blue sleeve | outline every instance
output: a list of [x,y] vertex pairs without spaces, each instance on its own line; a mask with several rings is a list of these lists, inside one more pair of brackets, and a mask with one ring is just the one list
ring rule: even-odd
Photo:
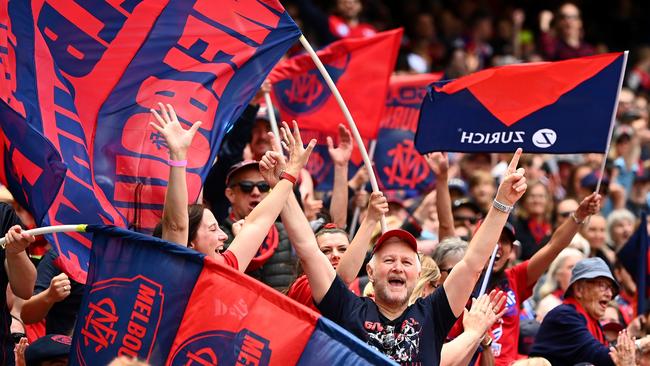
[[43,257],[38,266],[37,271],[37,276],[35,285],[34,290],[34,296],[46,290],[50,285],[52,278],[60,274],[62,272],[54,264],[54,260],[57,256],[51,248]]
[[565,364],[572,364],[583,362],[587,362],[601,366],[615,366],[609,354],[609,349],[593,337],[587,328],[585,318],[568,305],[561,305],[547,314],[540,328],[531,352],[531,356],[541,356],[557,363],[561,361]]
[[321,314],[340,325],[347,321],[355,319],[359,316],[363,317],[364,301],[350,291],[337,274],[326,294],[319,304],[316,305]]

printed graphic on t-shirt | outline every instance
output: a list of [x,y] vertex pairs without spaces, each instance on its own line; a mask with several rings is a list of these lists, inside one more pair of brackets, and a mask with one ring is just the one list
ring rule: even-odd
[[368,334],[368,344],[382,353],[394,360],[399,362],[412,361],[417,358],[419,351],[419,343],[421,326],[413,317],[405,320],[399,325],[383,325],[377,322],[366,322],[365,327]]
[[502,347],[502,343],[501,339],[503,335],[503,325],[504,321],[503,318],[515,316],[518,316],[518,311],[517,306],[516,295],[512,289],[508,289],[506,293],[507,298],[506,303],[506,312],[502,318],[498,320],[496,324],[493,326],[492,333],[493,342],[491,348],[492,348],[492,352],[495,357],[499,357],[501,353]]

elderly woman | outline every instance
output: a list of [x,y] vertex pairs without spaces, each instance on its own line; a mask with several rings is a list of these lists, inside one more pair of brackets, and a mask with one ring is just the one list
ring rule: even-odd
[[622,332],[619,336],[617,348],[611,353],[599,322],[605,313],[609,302],[615,297],[619,290],[619,286],[612,275],[606,263],[601,258],[590,258],[581,260],[573,269],[571,280],[568,286],[563,304],[550,311],[543,320],[530,355],[543,357],[549,360],[554,366],[571,365],[586,362],[601,366],[614,365],[634,365],[634,346],[626,332]]
[[634,215],[627,209],[617,209],[610,213],[607,218],[607,232],[610,244],[611,244],[615,251],[618,251],[628,240],[632,235],[634,231],[635,221]]
[[585,257],[582,252],[574,248],[564,248],[551,264],[544,282],[540,288],[539,293],[540,302],[537,306],[536,312],[537,320],[541,323],[546,313],[562,303],[564,293],[568,287],[572,271],[576,264]]

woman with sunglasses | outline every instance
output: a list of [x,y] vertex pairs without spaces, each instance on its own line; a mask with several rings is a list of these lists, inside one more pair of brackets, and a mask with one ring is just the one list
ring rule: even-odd
[[285,122],[283,128],[285,133],[293,136],[292,143],[287,146],[290,154],[289,161],[274,190],[253,209],[230,246],[225,252],[221,253],[227,236],[219,227],[218,223],[211,211],[201,205],[192,205],[188,207],[188,199],[186,177],[186,170],[188,151],[201,122],[196,122],[186,131],[180,124],[172,106],[159,103],[160,113],[152,108],[151,112],[157,121],[149,124],[164,137],[170,152],[170,173],[159,233],[163,239],[194,249],[216,260],[244,272],[253,257],[292,191],[296,178],[307,161],[316,141],[312,140],[306,148],[303,146],[298,127],[294,120],[294,129],[292,134]]

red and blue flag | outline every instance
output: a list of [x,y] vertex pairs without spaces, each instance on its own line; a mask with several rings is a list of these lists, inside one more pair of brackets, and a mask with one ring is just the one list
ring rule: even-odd
[[[333,43],[317,52],[326,69],[340,92],[363,138],[372,139],[376,138],[380,121],[383,114],[383,104],[388,88],[389,79],[394,69],[402,34],[402,28],[376,34],[372,37],[344,39]],[[279,63],[269,75],[273,85],[273,97],[283,119],[289,121],[294,119],[300,122],[301,129],[317,131],[336,137],[339,123],[347,124],[339,105],[309,55],[302,54]]]
[[330,365],[334,364],[367,365],[390,365],[394,363],[327,319],[261,283],[213,260],[198,252],[142,234],[112,227],[98,225],[87,227],[93,236],[91,263],[86,289],[81,306],[71,348],[70,365],[92,365],[107,364],[118,355],[137,357],[154,365],[218,365]]
[[520,147],[530,153],[583,153],[592,152],[605,153],[626,63],[626,53],[612,53],[563,61],[510,65],[488,69],[451,81],[434,82],[423,102],[414,145],[422,153],[437,151],[482,152],[511,152]]
[[434,177],[425,160],[414,147],[414,138],[417,127],[420,106],[427,92],[427,86],[435,81],[440,80],[442,74],[419,74],[417,75],[395,75],[391,77],[385,112],[381,122],[374,156],[374,160],[382,191],[398,190],[417,191],[421,192],[429,190],[432,186]]
[[650,270],[648,266],[650,258],[648,230],[647,229],[647,215],[644,211],[641,215],[638,228],[625,245],[621,248],[617,254],[618,259],[635,281],[637,288],[637,311],[639,315],[645,314],[647,310],[646,303],[650,295]]
[[[300,35],[300,31],[277,0],[229,0],[216,2],[205,0],[138,0],[114,2],[93,1],[51,2],[42,0],[20,1],[2,0],[0,4],[0,60],[6,76],[0,88],[0,97],[23,117],[16,126],[27,123],[50,142],[67,168],[57,191],[47,190],[28,198],[34,216],[44,218],[37,223],[42,226],[72,223],[112,224],[144,230],[153,229],[160,216],[168,177],[167,149],[158,133],[149,126],[150,110],[160,102],[173,104],[182,123],[187,126],[200,119],[203,123],[192,146],[188,161],[188,184],[190,201],[198,197],[202,183],[214,160],[223,135],[242,112],[272,68]],[[47,238],[59,254],[59,265],[75,279],[84,283],[91,239],[83,233],[53,234]],[[24,141],[35,146],[24,149],[47,149],[51,146],[34,137]],[[45,172],[52,168],[40,160],[30,160]],[[15,182],[9,185],[16,196],[22,196]],[[22,191],[29,192],[30,187],[21,184]],[[51,177],[61,173],[57,171],[42,177]],[[47,187],[57,187],[56,179]]]

